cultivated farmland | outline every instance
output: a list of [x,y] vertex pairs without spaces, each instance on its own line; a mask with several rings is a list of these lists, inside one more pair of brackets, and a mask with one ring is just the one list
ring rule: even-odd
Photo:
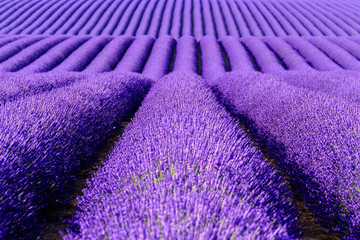
[[136,0],[0,0],[0,239],[62,239],[66,240],[99,239],[360,239],[360,16],[360,1],[353,0]]

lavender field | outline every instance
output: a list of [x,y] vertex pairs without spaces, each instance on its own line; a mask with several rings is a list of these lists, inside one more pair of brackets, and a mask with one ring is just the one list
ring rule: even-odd
[[246,239],[360,239],[360,1],[354,0],[125,0],[0,0],[0,239],[62,239],[66,240],[95,239]]

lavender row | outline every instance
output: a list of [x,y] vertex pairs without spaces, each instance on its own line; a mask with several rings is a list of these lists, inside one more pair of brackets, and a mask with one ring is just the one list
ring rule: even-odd
[[[106,45],[106,44],[110,42],[111,38],[107,36],[97,36],[90,39],[83,44],[70,55],[66,58],[58,65],[51,71],[75,71],[79,72],[85,69],[90,63],[100,52]],[[114,50],[114,54],[116,53]]]
[[[49,72],[62,62],[69,56],[73,53],[77,51],[79,47],[86,43],[90,38],[86,36],[82,37],[70,38],[58,44],[51,48],[32,62],[18,71],[21,72],[26,73],[41,72]],[[82,56],[85,57],[87,56]]]
[[0,12],[0,34],[58,34],[81,35],[85,34],[96,35],[129,35],[133,36],[148,35],[155,37],[170,35],[176,39],[185,35],[195,36],[198,41],[203,35],[210,35],[219,38],[229,35],[234,37],[253,36],[352,36],[359,35],[360,29],[360,19],[353,9],[360,8],[359,2],[346,1],[339,4],[335,1],[276,1],[246,0],[242,1],[232,0],[182,0],[178,1],[152,0],[147,1],[115,0],[106,1],[94,0],[30,1],[21,0],[14,2],[3,2]]
[[252,143],[246,134],[216,100],[215,96],[200,77],[193,73],[179,72],[167,76],[157,82],[150,91],[130,124],[126,128],[120,140],[115,146],[104,165],[88,183],[88,188],[83,190],[84,195],[78,199],[78,211],[64,239],[211,239],[296,239],[296,212],[290,199],[291,195],[285,180],[270,164],[263,160],[263,156]]
[[272,78],[300,88],[305,88],[314,91],[318,91],[322,92],[345,99],[346,101],[350,101],[356,103],[360,103],[360,72],[355,71],[344,70],[346,71],[323,72],[313,71],[292,71],[279,73],[275,73],[267,76]]
[[[352,76],[349,72],[340,79],[338,73],[314,74],[317,78],[305,75],[297,76],[295,72],[288,74],[278,74],[274,75],[255,73],[232,73],[226,74],[219,78],[214,85],[222,100],[241,121],[249,128],[257,142],[275,159],[279,160],[279,166],[289,175],[291,184],[296,191],[315,215],[320,223],[333,232],[338,232],[347,239],[358,239],[360,235],[360,200],[360,168],[360,147],[359,82],[359,73]],[[343,84],[342,79],[347,80]]]
[[345,69],[360,71],[360,37],[297,37],[287,36],[280,38],[271,36],[259,38],[253,37],[238,38],[226,36],[218,40],[213,36],[205,36],[198,41],[193,37],[187,35],[176,40],[169,36],[163,36],[156,39],[150,36],[140,36],[135,38],[130,36],[121,36],[116,38],[109,36],[70,36],[58,35],[60,36],[5,36],[0,39],[0,72],[25,72],[29,73],[38,72],[104,72],[115,71],[144,73],[145,75],[154,79],[158,79],[172,71],[179,70],[197,72],[207,79],[215,79],[226,71],[260,71],[264,73],[271,73],[289,70],[307,70],[330,71]]
[[28,96],[35,95],[40,93],[45,92],[71,84],[82,79],[82,74],[74,73],[62,73],[58,74],[52,73],[27,74],[15,73],[5,73],[0,75],[0,106],[2,106],[6,103],[12,101]]
[[42,220],[39,214],[44,208],[56,202],[64,202],[69,194],[68,189],[81,167],[94,160],[100,148],[122,122],[127,121],[130,115],[135,111],[150,87],[150,81],[138,75],[132,74],[123,75],[122,74],[85,75],[83,80],[77,81],[73,84],[47,92],[9,102],[0,108],[1,123],[0,127],[2,135],[0,142],[0,187],[1,191],[0,202],[0,239],[35,239],[41,230]]

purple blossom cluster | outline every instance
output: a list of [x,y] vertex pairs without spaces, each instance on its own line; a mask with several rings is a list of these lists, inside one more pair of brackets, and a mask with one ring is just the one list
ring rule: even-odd
[[101,76],[95,75],[88,75],[83,79],[68,86],[61,87],[51,91],[26,97],[7,103],[0,108],[0,187],[1,191],[0,200],[0,239],[31,239],[36,237],[43,221],[39,217],[40,211],[49,204],[65,200],[68,193],[64,189],[68,189],[82,166],[87,164],[95,158],[100,148],[122,122],[127,120],[136,109],[149,89],[151,84],[149,80],[136,74],[102,74]]
[[[219,94],[221,101],[230,108],[231,112],[243,121],[252,133],[257,142],[273,157],[278,160],[279,166],[289,175],[291,184],[298,194],[305,199],[306,204],[314,213],[322,225],[335,232],[339,231],[345,238],[357,240],[360,236],[360,167],[360,120],[358,98],[358,82],[360,76],[356,73],[352,78],[350,73],[339,78],[339,75],[325,74],[321,76],[320,73],[314,80],[310,74],[303,79],[303,75],[295,77],[296,73],[283,74],[284,80],[280,82],[281,74],[272,75],[249,72],[251,73],[233,73],[225,74],[216,81],[214,87]],[[346,86],[352,82],[356,90],[351,90],[351,86]],[[319,79],[325,78],[318,83],[310,81]],[[341,82],[344,78],[348,82]],[[289,82],[290,77],[295,79]]]
[[268,163],[246,134],[218,102],[215,96],[200,77],[193,73],[177,72],[169,75],[156,82],[113,150],[102,167],[88,183],[88,188],[83,190],[83,196],[78,199],[78,211],[68,232],[62,238],[67,239],[198,239],[296,239],[296,214],[285,179]]

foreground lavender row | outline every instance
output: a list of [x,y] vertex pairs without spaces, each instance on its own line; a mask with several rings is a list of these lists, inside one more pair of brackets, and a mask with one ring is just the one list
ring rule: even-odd
[[64,239],[238,239],[267,239],[276,238],[281,239],[296,238],[293,234],[295,230],[296,216],[284,178],[264,160],[262,155],[254,146],[244,132],[217,101],[215,96],[198,75],[180,72],[166,76],[154,85],[145,99],[130,125],[128,125],[120,140],[102,167],[88,184],[88,188],[83,190],[84,196],[79,198],[78,211],[70,232]]
[[2,135],[0,139],[0,187],[1,191],[0,200],[0,239],[31,239],[37,236],[42,224],[42,219],[39,219],[39,212],[49,204],[65,200],[67,192],[63,192],[74,179],[82,165],[88,164],[97,154],[99,149],[122,121],[127,121],[129,117],[136,109],[150,87],[150,81],[136,74],[119,75],[103,74],[99,76],[89,75],[69,86],[61,87],[52,91],[22,98],[7,103],[0,108],[0,131]]
[[350,0],[341,2],[320,0],[316,1],[284,1],[240,0],[114,0],[107,1],[95,0],[88,0],[76,1],[72,0],[52,1],[43,0],[37,1],[22,0],[12,1],[1,0],[0,5],[0,34],[57,34],[80,35],[129,35],[133,36],[148,35],[155,37],[170,35],[176,38],[189,34],[199,40],[202,36],[209,35],[220,38],[229,35],[236,37],[251,36],[344,36],[359,35],[360,29],[360,20],[357,12],[360,8],[359,2]]
[[[360,141],[359,76],[356,72],[354,76],[348,74],[346,83],[342,83],[338,73],[333,76],[326,73],[318,84],[309,79],[298,77],[293,74],[286,74],[271,75],[255,73],[232,73],[224,75],[214,82],[215,87],[220,95],[220,99],[231,109],[232,113],[239,117],[251,131],[254,137],[269,154],[279,161],[279,165],[290,177],[291,184],[305,200],[306,204],[316,215],[321,224],[333,231],[341,233],[347,239],[359,239],[360,233]],[[354,84],[354,91],[351,86],[347,84]],[[288,80],[293,76],[294,80]]]
[[154,79],[158,79],[171,71],[187,71],[197,73],[212,81],[227,71],[260,71],[264,73],[271,73],[289,70],[312,70],[323,71],[346,70],[360,71],[360,37],[295,37],[289,36],[280,38],[276,37],[264,37],[260,38],[250,37],[238,38],[227,36],[217,40],[213,37],[206,36],[197,41],[191,36],[182,37],[176,40],[169,36],[164,36],[157,39],[149,36],[132,37],[124,36],[114,38],[110,36],[98,36],[94,37],[86,36],[1,36],[0,41],[0,72],[20,72],[24,73],[45,72],[75,72],[96,73],[113,71],[118,72],[137,72]]

